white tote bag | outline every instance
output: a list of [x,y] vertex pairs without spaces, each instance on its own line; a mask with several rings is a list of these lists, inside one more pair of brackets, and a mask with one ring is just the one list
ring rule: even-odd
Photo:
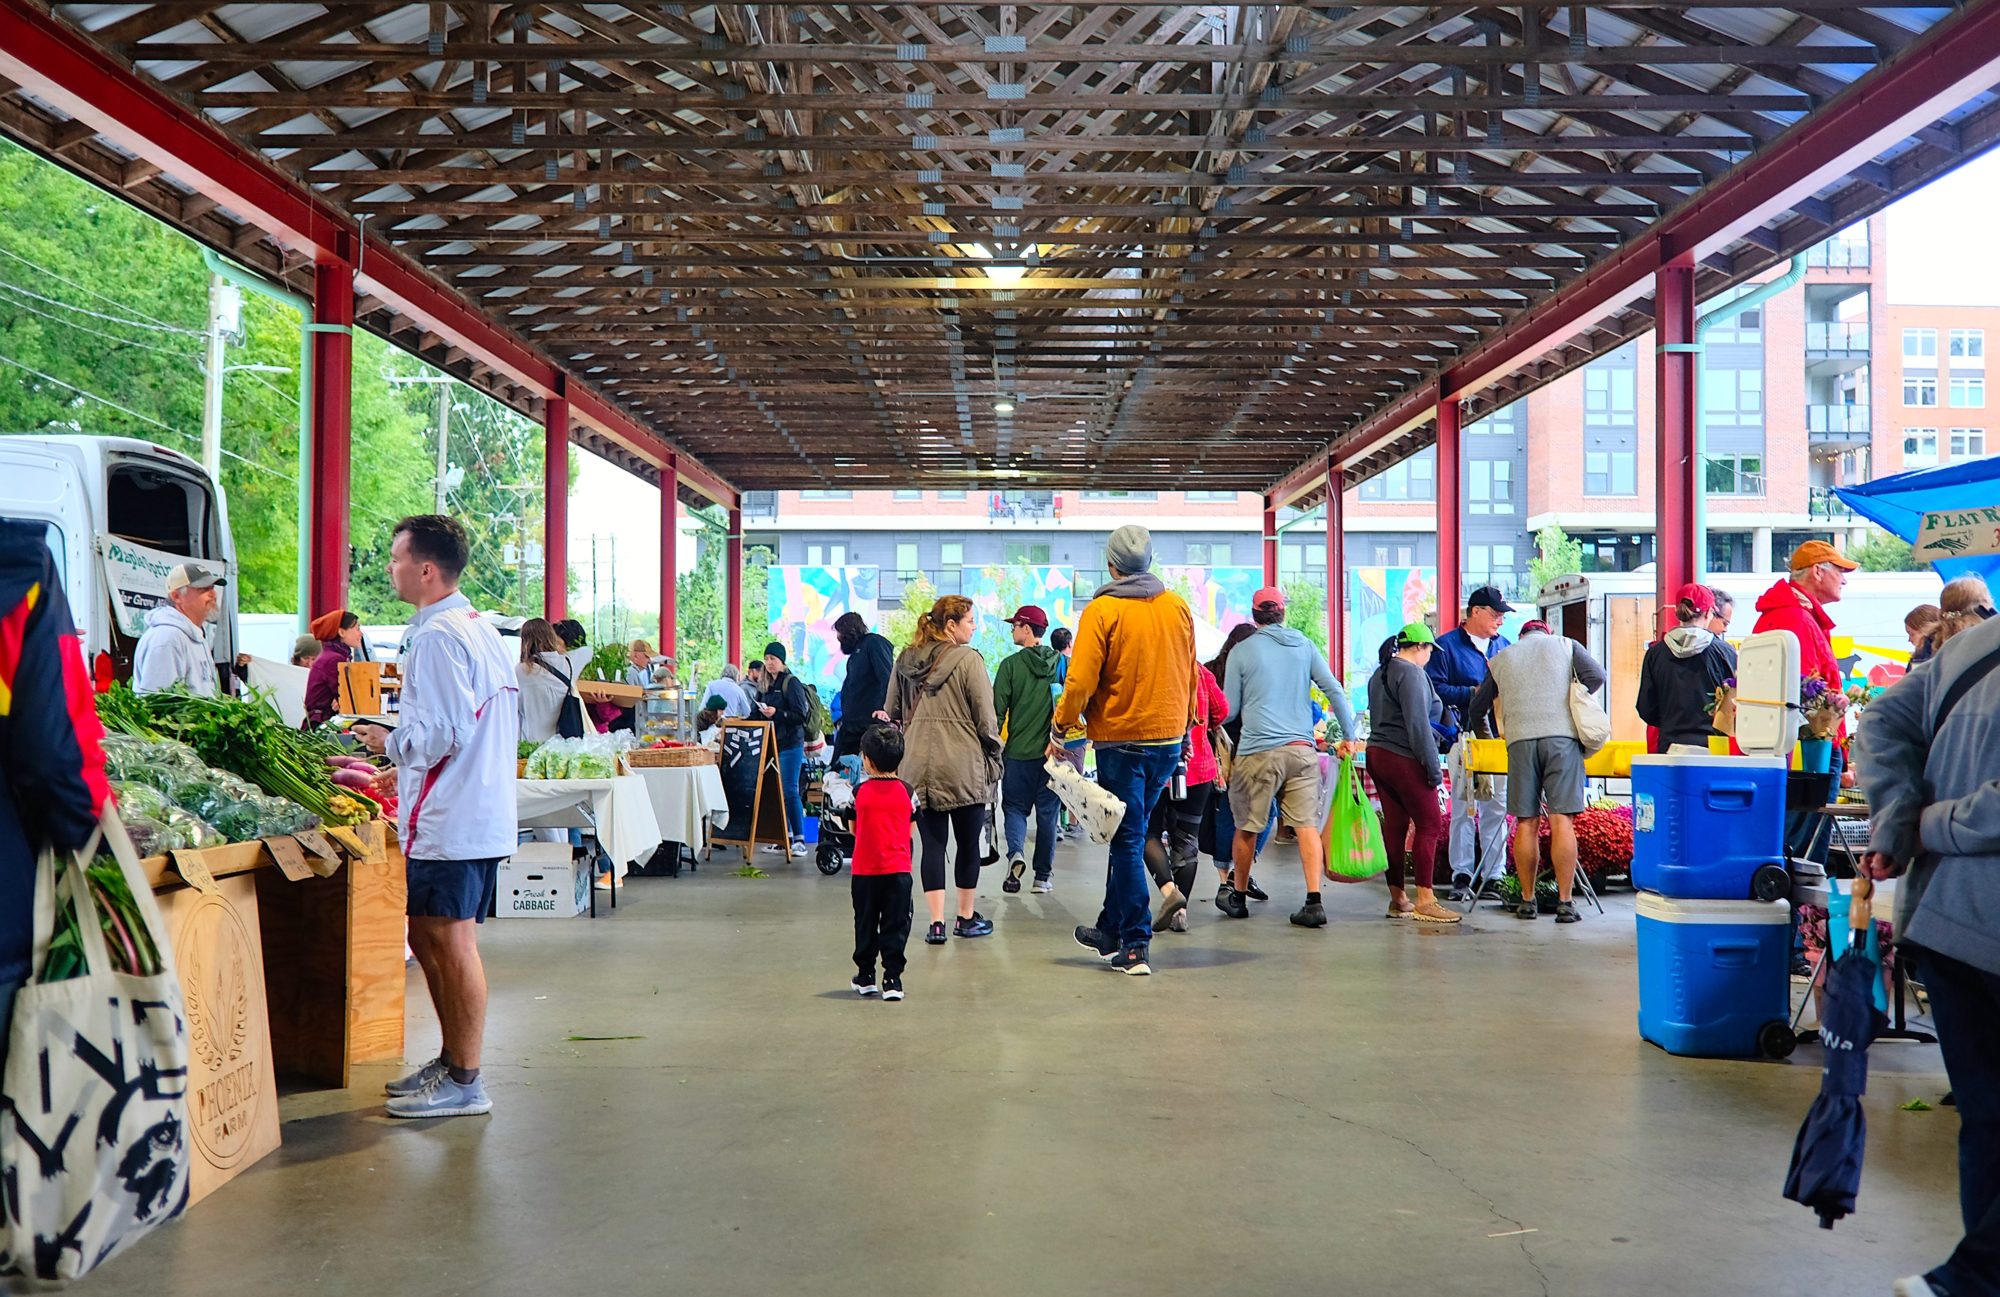
[[1574,730],[1586,756],[1595,754],[1609,741],[1611,733],[1610,721],[1605,711],[1596,704],[1590,693],[1573,673],[1569,688],[1568,704]]
[[[84,869],[96,847],[65,861],[46,851],[38,866],[33,961],[30,981],[16,994],[4,1077],[0,1075],[0,1160],[6,1191],[0,1194],[0,1274],[13,1269],[47,1282],[78,1279],[186,1207],[191,1163],[187,1117],[188,1043],[182,997],[164,925],[124,828],[107,807],[102,834],[123,873],[162,965],[152,976],[115,972]],[[61,897],[74,900],[87,967],[82,976],[41,984]]]
[[1083,827],[1092,842],[1100,844],[1108,843],[1114,835],[1126,811],[1125,802],[1099,784],[1087,778],[1066,762],[1048,758],[1045,763],[1051,786],[1076,823]]

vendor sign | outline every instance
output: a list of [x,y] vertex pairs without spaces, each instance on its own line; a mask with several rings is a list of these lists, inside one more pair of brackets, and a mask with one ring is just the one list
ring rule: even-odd
[[107,584],[119,628],[125,635],[136,639],[144,634],[146,613],[166,601],[166,579],[173,567],[185,562],[198,562],[214,570],[223,566],[210,560],[173,554],[117,537],[107,537],[100,542]]
[[2000,554],[2000,508],[1981,507],[1927,512],[1923,514],[1913,555],[1918,561],[1929,562],[1956,558]]

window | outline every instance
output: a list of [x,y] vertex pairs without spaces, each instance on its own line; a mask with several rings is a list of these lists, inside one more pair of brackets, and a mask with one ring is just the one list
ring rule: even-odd
[[1184,498],[1190,502],[1233,503],[1239,494],[1234,491],[1187,491]]
[[[1708,343],[1754,344],[1761,341],[1761,308],[1754,306],[1735,315],[1721,318],[1711,327],[1706,336]],[[1702,306],[1702,314],[1710,313],[1757,290],[1760,286],[1755,283],[1746,283],[1724,293]]]
[[1514,545],[1472,545],[1467,547],[1467,584],[1493,584],[1500,587],[1504,593],[1516,587],[1520,576],[1514,567]]
[[1654,561],[1654,538],[1650,535],[1625,534],[1621,535],[1586,535],[1577,538],[1582,547],[1581,568],[1583,572],[1632,572]]
[[1734,420],[1725,417],[1724,422],[1739,421],[1755,422],[1762,410],[1763,374],[1760,369],[1717,369],[1704,372],[1701,380],[1704,408],[1710,415],[1737,416]]
[[1435,449],[1429,448],[1363,481],[1359,488],[1360,499],[1378,501],[1429,501],[1435,499]]
[[1937,330],[1933,328],[1905,328],[1902,332],[1904,358],[1906,363],[1928,364],[1934,366],[1938,354],[1937,345],[1938,341]]
[[824,547],[820,545],[807,545],[806,550],[806,566],[824,566]]
[[1512,471],[1514,466],[1512,460],[1474,460],[1469,464],[1470,476],[1470,512],[1475,515],[1508,514],[1513,512]]
[[1227,543],[1214,543],[1208,546],[1209,552],[1209,564],[1214,567],[1226,567],[1232,565],[1232,546]]
[[966,500],[967,492],[963,490],[952,491],[942,490],[937,493],[938,499],[942,501],[953,500]]
[[1593,423],[1630,423],[1636,416],[1636,371],[1630,368],[1612,368],[1596,365],[1585,370],[1585,401],[1586,421]]
[[1983,456],[1985,452],[1985,433],[1983,429],[1954,428],[1950,434],[1950,448],[1953,459]]
[[1206,543],[1190,542],[1186,551],[1188,564],[1215,567],[1225,567],[1231,564],[1231,546],[1226,543]]
[[962,542],[946,542],[940,545],[940,563],[943,567],[950,568],[962,567],[964,560],[964,547]]
[[1983,329],[1952,329],[1949,334],[1949,353],[1953,368],[1983,368]]
[[1950,406],[1957,408],[1983,408],[1986,402],[1985,395],[1985,382],[1983,378],[1968,378],[1954,377],[1950,380],[1949,391]]
[[1157,492],[1149,491],[1086,491],[1082,493],[1082,499],[1094,501],[1150,501],[1157,499]]
[[1905,468],[1931,466],[1938,464],[1938,431],[1934,428],[1911,428],[1905,430],[1903,445],[1903,461]]
[[1637,494],[1636,477],[1636,453],[1628,451],[1594,451],[1586,453],[1584,491],[1586,495],[1603,496],[1631,496]]
[[1760,456],[1726,455],[1710,455],[1706,462],[1705,483],[1709,494],[1757,496],[1765,493]]
[[1937,379],[1933,377],[1912,377],[1906,376],[1903,385],[1903,404],[1907,407],[1935,407],[1938,403],[1938,386]]
[[1409,546],[1390,546],[1378,544],[1372,547],[1374,566],[1389,566],[1408,567],[1414,563],[1413,549]]
[[900,501],[921,501],[924,497],[924,492],[920,490],[897,490],[893,492],[893,499]]
[[1045,565],[1051,561],[1051,544],[1045,543],[1007,542],[1003,548],[1003,560],[1006,566],[1022,566]]
[[900,542],[895,545],[896,574],[906,580],[913,578],[919,571],[919,547],[916,543]]
[[800,499],[805,500],[850,500],[854,497],[852,490],[805,490],[800,492]]
[[1296,574],[1303,570],[1304,562],[1303,546],[1289,544],[1281,545],[1279,554],[1281,574]]

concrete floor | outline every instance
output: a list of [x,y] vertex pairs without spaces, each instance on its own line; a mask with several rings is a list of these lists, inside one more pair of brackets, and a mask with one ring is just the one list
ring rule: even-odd
[[[1816,1047],[1783,1065],[1674,1059],[1637,1039],[1630,893],[1573,929],[1485,912],[1446,932],[1383,920],[1379,886],[1331,889],[1332,927],[1307,933],[1284,922],[1302,889],[1295,869],[1261,868],[1275,895],[1244,923],[1197,904],[1193,932],[1156,938],[1152,979],[1119,977],[1070,943],[1070,926],[1095,916],[1102,849],[1063,848],[1053,896],[982,897],[995,937],[912,951],[906,1003],[859,1002],[848,991],[848,881],[777,863],[766,880],[733,878],[722,861],[680,880],[634,880],[614,918],[489,923],[483,941],[494,989],[487,1066],[494,1116],[417,1125],[381,1117],[379,1085],[393,1069],[367,1069],[351,1092],[288,1098],[284,1148],[92,1282],[89,1292],[163,1297],[285,1293],[906,1294],[1408,1293],[1413,1294],[1872,1294],[1944,1257],[1957,1236],[1953,1112],[1903,1113],[1896,1105],[1944,1088],[1934,1048],[1889,1044],[1876,1047],[1861,1213],[1830,1233],[1779,1194],[1795,1129],[1817,1086]],[[429,1057],[437,1038],[420,983],[412,979],[411,1056]]]

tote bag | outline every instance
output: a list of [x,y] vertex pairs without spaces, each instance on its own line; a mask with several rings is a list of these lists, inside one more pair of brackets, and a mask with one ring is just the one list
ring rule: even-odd
[[[16,1270],[46,1282],[79,1279],[186,1207],[191,1161],[187,1117],[188,1042],[182,996],[163,922],[124,828],[107,807],[101,833],[129,888],[145,933],[131,933],[113,916],[128,963],[137,950],[156,955],[158,970],[145,976],[118,972],[113,963],[84,865],[97,846],[65,861],[46,851],[38,864],[32,978],[15,997],[5,1075],[0,1077],[0,1160],[7,1191],[0,1194],[0,1273]],[[64,898],[74,903],[87,971],[61,982],[39,982],[48,961],[59,906]]]
[[583,738],[587,732],[581,698],[571,677],[547,661],[547,655],[543,655],[541,664],[560,680],[568,692],[562,702],[558,714],[556,736],[563,738]]
[[1389,861],[1378,816],[1367,796],[1353,757],[1339,760],[1325,837],[1326,858],[1325,873],[1331,881],[1356,882],[1380,876],[1388,870]]
[[1593,700],[1590,693],[1573,673],[1569,688],[1568,706],[1574,730],[1586,756],[1595,754],[1609,741],[1611,730],[1608,715]]

